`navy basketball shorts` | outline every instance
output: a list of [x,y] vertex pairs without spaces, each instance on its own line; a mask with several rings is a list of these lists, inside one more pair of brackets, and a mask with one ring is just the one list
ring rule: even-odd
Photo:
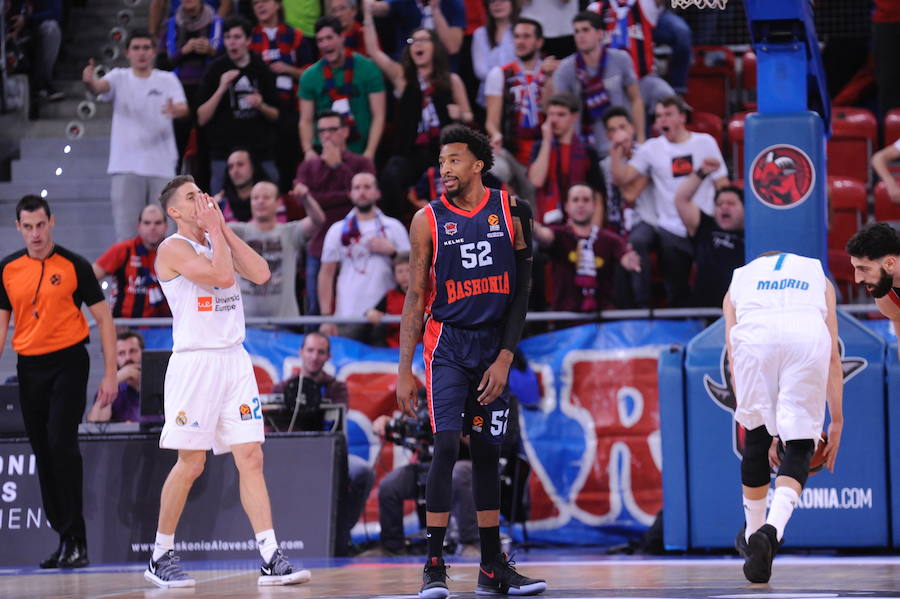
[[425,326],[424,341],[424,353],[426,392],[432,429],[434,433],[447,430],[480,435],[485,441],[500,444],[507,429],[507,421],[509,414],[509,390],[507,386],[499,397],[486,406],[476,402],[480,394],[477,388],[485,372],[495,360],[500,349],[502,331],[500,327],[494,326],[478,329],[464,329],[429,319]]

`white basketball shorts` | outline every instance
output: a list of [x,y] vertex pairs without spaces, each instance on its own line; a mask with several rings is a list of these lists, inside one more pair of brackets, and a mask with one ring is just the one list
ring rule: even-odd
[[765,319],[757,318],[734,326],[731,331],[732,354],[736,403],[735,420],[749,431],[765,424],[769,433],[786,441],[801,439],[819,439],[824,422],[828,373],[831,354],[831,336],[823,319],[805,315],[787,314]]
[[164,384],[165,422],[160,439],[160,448],[192,450],[213,450],[215,454],[229,453],[232,445],[251,442],[264,442],[264,429],[259,394],[250,357],[244,348],[239,345],[232,348],[217,350],[202,350],[173,353],[169,361]]

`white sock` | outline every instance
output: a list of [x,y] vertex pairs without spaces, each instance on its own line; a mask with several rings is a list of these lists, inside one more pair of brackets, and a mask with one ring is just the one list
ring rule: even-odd
[[799,499],[798,493],[789,487],[782,486],[776,487],[771,504],[766,523],[772,525],[777,530],[777,538],[780,542],[783,537],[784,530]]
[[174,534],[164,534],[157,531],[153,552],[152,559],[155,563],[157,561],[170,550],[174,549]]
[[256,539],[259,550],[264,562],[269,563],[278,547],[274,531],[273,529],[269,529],[256,534]]
[[746,524],[745,533],[745,539],[749,541],[749,536],[758,530],[766,521],[767,498],[757,499],[749,499],[743,496],[743,506]]

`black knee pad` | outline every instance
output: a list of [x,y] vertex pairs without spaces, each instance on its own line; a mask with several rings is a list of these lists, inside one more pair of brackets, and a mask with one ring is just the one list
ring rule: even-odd
[[793,478],[800,484],[801,488],[804,487],[809,475],[809,469],[815,446],[814,441],[810,439],[804,439],[800,440],[794,440],[785,442],[785,452],[778,472],[778,476],[787,476]]
[[436,513],[449,512],[451,507],[452,471],[458,456],[459,447],[460,431],[441,431],[434,434],[434,447],[432,461],[430,465],[426,483],[426,507],[427,511]]
[[741,466],[741,472],[742,484],[748,487],[760,487],[769,485],[771,480],[768,453],[772,438],[764,425],[754,429],[746,431],[743,455]]
[[477,511],[500,510],[500,484],[499,467],[500,445],[487,442],[480,435],[472,434],[470,438],[470,448],[472,459],[472,477],[475,506]]

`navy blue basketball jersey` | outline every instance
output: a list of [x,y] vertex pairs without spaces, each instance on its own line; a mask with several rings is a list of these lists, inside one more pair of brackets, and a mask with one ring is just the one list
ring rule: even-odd
[[427,205],[426,212],[429,218],[434,251],[431,272],[431,291],[426,310],[437,321],[466,328],[502,321],[505,317],[515,284],[514,229],[507,192],[488,188],[481,203],[473,211],[465,211],[451,204],[444,195]]

